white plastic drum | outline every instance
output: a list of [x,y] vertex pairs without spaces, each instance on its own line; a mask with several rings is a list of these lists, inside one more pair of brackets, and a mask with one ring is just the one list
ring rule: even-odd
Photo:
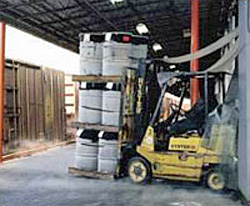
[[80,44],[80,74],[85,75],[101,75],[102,73],[102,43],[89,41],[81,41]]
[[125,74],[127,68],[131,66],[131,61],[130,59],[124,60],[117,60],[103,59],[102,68],[102,75],[107,76],[120,76]]
[[114,174],[117,166],[117,158],[111,158],[107,159],[102,157],[98,157],[98,167],[97,171],[101,173],[103,173]]
[[147,54],[148,50],[147,45],[141,44],[137,45],[133,45],[132,48],[133,48],[132,53],[131,52],[133,58],[140,59],[145,59],[147,58]]
[[119,126],[120,122],[120,118],[121,100],[121,92],[119,91],[103,91],[102,106],[102,124],[105,125],[115,126]]
[[95,124],[99,124],[101,123],[102,115],[102,91],[100,90],[94,90],[90,89],[92,90],[80,90],[79,107],[79,121],[81,122]]
[[124,60],[128,59],[131,54],[132,48],[132,44],[130,43],[120,43],[112,41],[108,41],[110,42],[105,42],[103,45],[103,59],[107,59],[111,61],[118,60]]
[[97,170],[98,152],[98,141],[97,137],[98,133],[97,131],[85,130],[78,130],[77,135],[76,150],[76,154],[75,163],[77,168],[81,170],[90,171],[95,171]]
[[116,140],[111,140],[99,139],[99,150],[98,155],[102,157],[111,158],[117,158],[118,154],[118,141]]
[[83,75],[101,75],[102,73],[102,60],[92,60],[84,59],[80,58],[80,74]]
[[98,162],[98,172],[105,173],[113,174],[115,171],[117,166],[118,154],[118,134],[112,133],[104,133],[104,135],[103,137],[99,139],[99,143]]
[[102,58],[102,43],[96,42],[88,42],[82,41],[84,42],[80,42],[80,54],[81,58],[86,59],[101,60]]

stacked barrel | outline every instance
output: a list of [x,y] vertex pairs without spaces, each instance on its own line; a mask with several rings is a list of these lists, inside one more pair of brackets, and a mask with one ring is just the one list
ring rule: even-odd
[[104,125],[115,126],[119,126],[120,124],[121,118],[120,120],[121,102],[121,84],[117,83],[107,83],[105,89],[102,94],[102,124]]
[[[80,34],[80,75],[111,76],[124,76],[128,68],[134,70],[138,69],[138,63],[140,59],[146,59],[147,55],[147,43],[145,39],[128,33],[114,32],[103,34]],[[121,125],[122,105],[122,87],[121,83],[108,82],[102,83],[98,83],[82,82],[80,86],[79,105],[79,122],[98,125],[111,126],[119,127]],[[79,130],[77,134],[76,165],[79,168],[87,171],[96,171],[104,173],[114,173],[117,162],[118,144],[118,133],[112,133],[103,131],[85,130]]]
[[131,61],[129,57],[131,55],[132,49],[132,35],[129,35],[125,33],[116,33],[118,34],[112,33],[107,33],[105,36],[105,42],[103,45],[103,67],[102,74],[105,75],[124,75],[125,71],[127,67],[130,67],[130,63]]
[[97,159],[98,153],[98,131],[90,130],[83,130],[81,129],[77,131],[76,148],[76,167],[79,169],[87,171],[93,171],[97,170],[97,165],[98,157]]
[[96,83],[90,83],[82,82],[80,86],[79,103],[79,121],[82,122],[92,124],[101,124],[102,120],[102,93],[104,86],[104,84]]
[[100,134],[99,132],[99,141],[98,160],[98,172],[103,173],[114,173],[116,168],[117,163],[118,151],[118,133],[105,132],[101,132]]
[[80,37],[80,44],[79,48],[80,54],[80,74],[83,75],[101,75],[102,73],[102,56],[103,51],[102,46],[103,48],[104,35],[81,34]]

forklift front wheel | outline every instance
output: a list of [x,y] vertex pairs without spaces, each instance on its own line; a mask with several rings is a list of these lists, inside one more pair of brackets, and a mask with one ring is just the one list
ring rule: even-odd
[[220,191],[224,189],[225,185],[225,180],[223,174],[221,172],[214,170],[216,171],[212,171],[208,174],[207,179],[207,184],[209,188],[215,191]]
[[139,157],[135,157],[131,159],[128,164],[128,173],[130,178],[134,183],[143,184],[147,183],[151,178],[151,173],[150,166],[143,158]]

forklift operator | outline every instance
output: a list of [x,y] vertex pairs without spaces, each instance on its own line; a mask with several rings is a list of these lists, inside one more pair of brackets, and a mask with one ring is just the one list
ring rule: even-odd
[[[199,134],[202,134],[204,129],[203,126],[205,122],[206,117],[205,110],[205,103],[203,99],[201,98],[199,98],[196,103],[192,108],[192,109],[184,114],[185,117],[186,118],[176,122],[169,126],[168,133],[168,138],[172,136],[180,135],[186,133],[186,132],[195,130],[198,131]],[[215,97],[210,99],[208,107],[208,113],[212,112],[214,110],[218,103]]]
[[185,116],[185,119],[183,119],[172,124],[169,128],[168,133],[168,137],[174,136],[186,133],[186,132],[194,130],[198,130],[199,134],[201,132],[200,129],[201,129],[203,124],[204,124],[205,118],[205,105],[203,99],[198,99],[197,102],[190,111],[186,112],[184,116]]

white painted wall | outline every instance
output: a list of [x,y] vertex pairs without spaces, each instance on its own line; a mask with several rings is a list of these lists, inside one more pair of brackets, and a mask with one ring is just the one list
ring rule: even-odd
[[6,28],[6,58],[17,59],[15,60],[20,60],[38,65],[49,67],[54,69],[61,70],[68,74],[79,74],[79,55],[75,53],[60,47],[41,39],[24,32],[12,27],[7,25]]

